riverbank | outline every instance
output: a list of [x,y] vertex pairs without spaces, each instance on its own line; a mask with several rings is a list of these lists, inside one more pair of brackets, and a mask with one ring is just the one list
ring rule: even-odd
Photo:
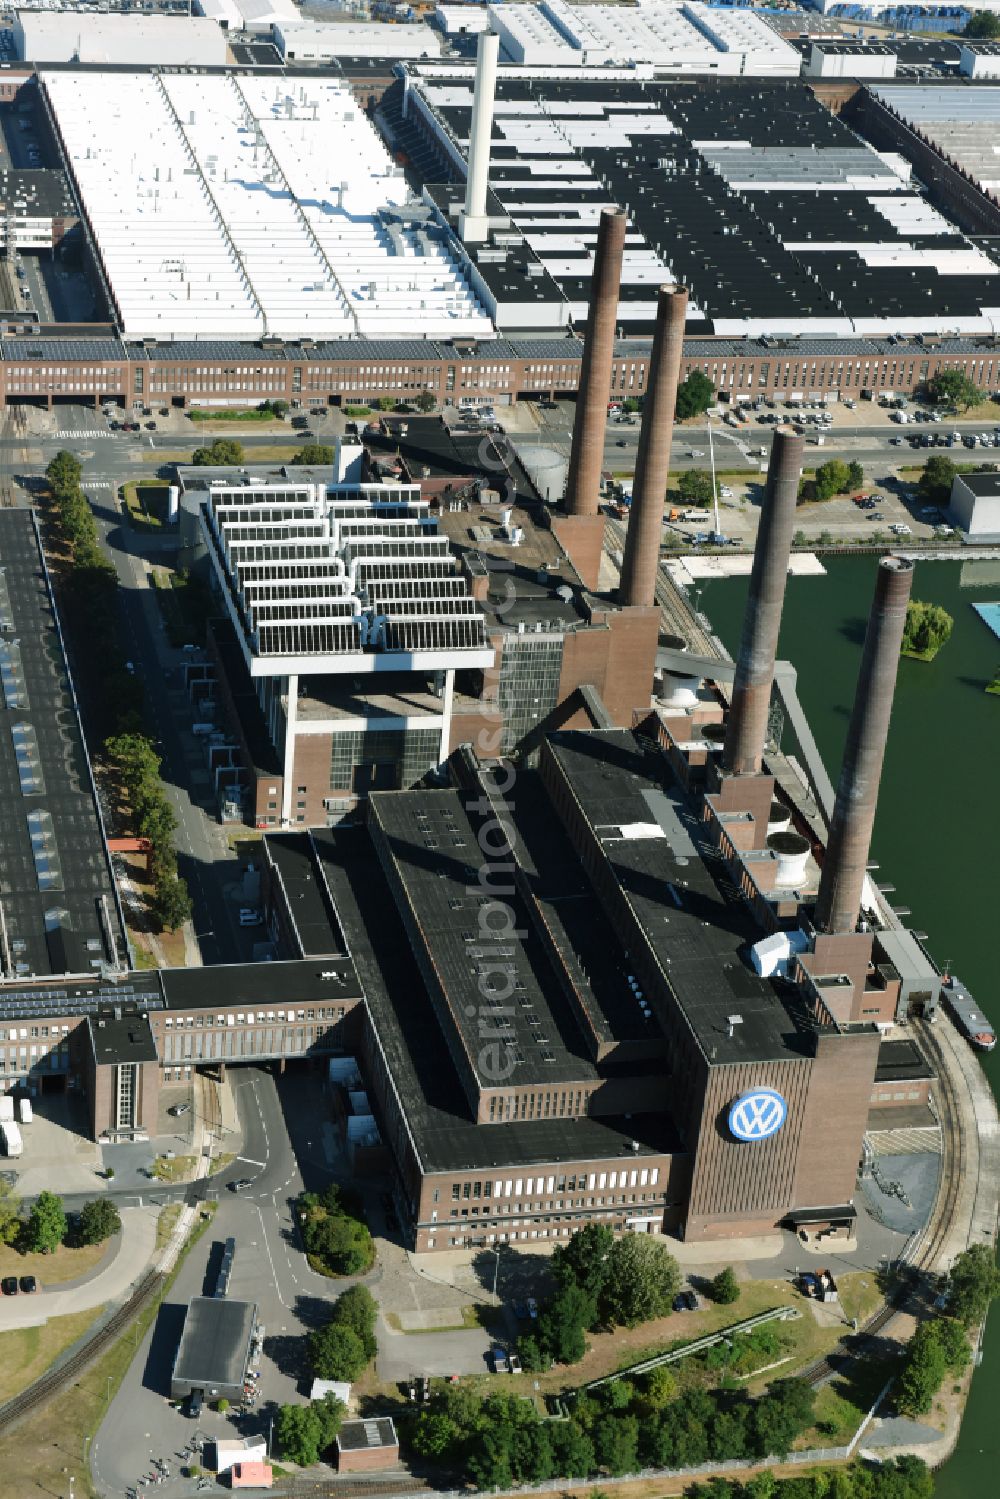
[[[933,663],[901,662],[872,850],[882,878],[898,886],[892,902],[910,907],[909,925],[927,934],[928,949],[961,976],[995,1024],[1000,1023],[1000,996],[995,985],[994,929],[996,881],[990,865],[1000,844],[1000,806],[994,767],[1000,760],[1000,721],[985,688],[996,675],[996,641],[970,605],[997,597],[996,562],[981,563],[963,554],[961,561],[918,566],[917,594],[944,607],[956,619],[952,637]],[[827,767],[836,770],[842,754],[874,578],[875,558],[823,555],[826,577],[789,578],[778,656],[794,661],[798,675],[798,693]],[[994,1414],[1000,1390],[1000,1366],[991,1355],[991,1329],[987,1328],[984,1359],[972,1382],[954,1455],[937,1475],[938,1499],[962,1499],[992,1492],[1000,1453],[1000,1430]],[[746,592],[746,580],[709,581],[702,587],[700,607],[731,652],[736,650]],[[963,1052],[963,1059],[988,1083],[995,1099],[1000,1078],[1000,1052],[983,1058]],[[974,1211],[980,1233],[984,1219],[995,1227],[995,1204],[985,1200]],[[992,1151],[998,1145],[991,1124],[986,1144]]]

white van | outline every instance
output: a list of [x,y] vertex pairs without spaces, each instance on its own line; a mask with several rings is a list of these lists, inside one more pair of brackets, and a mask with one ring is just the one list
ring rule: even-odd
[[20,1121],[25,1124],[33,1122],[33,1112],[31,1102],[28,1097],[22,1096],[19,1101],[19,1107]]

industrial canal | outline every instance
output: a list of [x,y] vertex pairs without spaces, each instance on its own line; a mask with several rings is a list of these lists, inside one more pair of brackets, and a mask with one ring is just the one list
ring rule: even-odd
[[[1000,885],[1000,699],[983,690],[1000,669],[1000,643],[971,605],[1000,600],[1000,559],[994,562],[918,562],[912,597],[942,605],[955,619],[953,636],[933,663],[901,662],[872,849],[880,883],[894,885],[893,904],[911,909],[906,923],[927,935],[927,945],[941,968],[948,962],[969,987],[996,1027],[1000,1025],[1000,980],[996,956]],[[824,558],[828,576],[789,578],[778,655],[793,662],[798,672],[798,694],[828,769],[837,780],[876,569],[875,557]],[[938,1476],[936,1494],[942,1499],[965,1499],[994,1492],[1000,1454],[1000,1312],[994,1311],[980,1368],[976,1373],[957,1451]],[[736,653],[747,586],[746,579],[707,582],[700,594],[700,606],[731,653]],[[1000,1087],[1000,1047],[983,1061],[995,1095]],[[781,747],[794,755],[795,747],[787,733]]]

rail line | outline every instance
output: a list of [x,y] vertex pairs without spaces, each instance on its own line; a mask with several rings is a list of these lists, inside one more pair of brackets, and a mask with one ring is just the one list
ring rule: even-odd
[[293,1479],[280,1482],[273,1487],[272,1493],[290,1499],[365,1499],[380,1495],[387,1499],[393,1499],[397,1496],[431,1492],[429,1488],[421,1479],[406,1476],[388,1475],[383,1479],[331,1479],[327,1480]]
[[165,1279],[159,1272],[151,1271],[139,1282],[131,1296],[87,1342],[64,1362],[50,1370],[27,1389],[0,1406],[0,1431],[6,1432],[40,1409],[67,1386],[75,1382],[101,1352],[106,1350],[162,1288]]
[[[946,1241],[958,1202],[965,1168],[965,1146],[954,1089],[943,1053],[926,1022],[914,1022],[937,1072],[943,1149],[941,1179],[932,1215],[921,1239],[917,1241],[907,1262],[915,1270],[931,1272]],[[896,1315],[912,1304],[914,1292],[913,1283],[903,1283],[851,1337],[867,1342],[884,1329]],[[833,1353],[806,1369],[802,1376],[814,1389],[836,1373],[843,1360]],[[863,1350],[858,1345],[847,1350],[848,1356],[857,1357]]]
[[[660,566],[657,570],[655,597],[661,611],[661,624],[666,633],[675,634],[688,641],[693,654],[715,657],[719,655],[718,646],[682,593]],[[626,528],[617,520],[607,518],[605,525],[605,547],[624,554]]]

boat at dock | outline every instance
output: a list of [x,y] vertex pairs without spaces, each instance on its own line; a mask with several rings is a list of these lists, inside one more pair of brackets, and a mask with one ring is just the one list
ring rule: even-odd
[[951,1015],[959,1029],[970,1043],[978,1049],[992,1051],[996,1044],[996,1036],[993,1026],[983,1013],[970,992],[955,975],[945,975],[942,979],[939,998]]

